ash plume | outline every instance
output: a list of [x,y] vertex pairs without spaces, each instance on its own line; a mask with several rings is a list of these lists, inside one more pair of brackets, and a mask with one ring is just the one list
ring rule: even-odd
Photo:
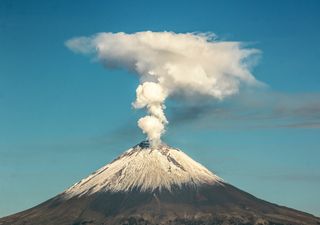
[[250,71],[250,67],[252,64],[252,56],[256,55],[259,51],[255,49],[249,49],[243,48],[240,42],[217,41],[214,34],[210,33],[190,33],[156,32],[147,31],[129,34],[121,32],[119,33],[99,33],[89,37],[78,37],[71,39],[66,42],[67,47],[75,52],[92,55],[102,63],[106,68],[122,68],[133,72],[139,75],[140,84],[136,90],[136,99],[132,104],[135,109],[146,108],[149,114],[139,120],[138,125],[147,136],[149,141],[153,144],[158,144],[168,122],[164,112],[165,107],[164,103],[167,98],[178,94],[187,97],[198,95],[207,96],[217,100],[221,100],[237,93],[242,85],[260,85],[261,83],[254,78]]

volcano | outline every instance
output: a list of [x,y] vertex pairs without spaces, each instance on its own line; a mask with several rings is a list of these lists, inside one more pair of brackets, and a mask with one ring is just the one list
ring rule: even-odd
[[282,225],[320,224],[320,219],[312,215],[292,209],[267,202],[257,198],[229,184],[178,149],[162,144],[156,147],[150,146],[149,142],[144,141],[125,152],[113,161],[72,186],[62,193],[35,207],[25,211],[0,219],[0,225],[125,225],[147,225],[151,224],[172,225],[226,225],[230,224],[245,225],[258,225]]

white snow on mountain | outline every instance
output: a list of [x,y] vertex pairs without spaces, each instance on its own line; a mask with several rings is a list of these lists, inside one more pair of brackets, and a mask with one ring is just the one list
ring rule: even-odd
[[75,184],[64,192],[63,195],[68,198],[75,196],[79,196],[103,191],[120,192],[124,192],[136,189],[142,191],[152,191],[156,189],[160,190],[165,189],[171,190],[173,186],[181,187],[183,185],[191,186],[195,187],[202,184],[219,184],[223,180],[211,172],[203,166],[192,159],[180,150],[168,146],[163,144],[156,147],[150,147],[146,141],[130,149],[113,161],[90,175],[86,178]]

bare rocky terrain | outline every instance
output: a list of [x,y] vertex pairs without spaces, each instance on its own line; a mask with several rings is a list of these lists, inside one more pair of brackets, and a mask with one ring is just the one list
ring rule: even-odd
[[[143,190],[135,185],[128,190],[115,190],[102,185],[101,176],[98,182],[94,180],[105,172],[103,176],[120,183],[118,172],[112,169],[116,177],[110,177],[110,171],[105,170],[108,166],[98,172],[79,182],[61,194],[31,209],[0,219],[0,225],[157,225],[272,225],[300,225],[305,224],[320,225],[320,219],[310,214],[270,203],[255,197],[219,179],[215,182],[194,182],[192,186],[188,183],[175,183],[177,179],[172,180],[170,189],[156,187]],[[168,158],[171,170],[177,167],[177,174],[180,174],[179,168],[188,172],[184,159],[177,157],[172,153]],[[140,145],[133,148],[134,154],[125,153],[115,161],[128,157],[132,157],[140,151],[150,151],[149,146]],[[133,179],[124,173],[121,179]],[[88,190],[83,191],[83,187],[87,186]],[[191,181],[198,177],[190,177]],[[97,188],[98,183],[103,189]],[[165,153],[170,155],[170,150]],[[163,156],[163,151],[158,157]],[[213,174],[212,178],[217,179]],[[163,165],[168,166],[163,161]],[[89,185],[90,181],[95,181]],[[122,187],[117,184],[117,188]],[[136,181],[132,182],[136,185]]]

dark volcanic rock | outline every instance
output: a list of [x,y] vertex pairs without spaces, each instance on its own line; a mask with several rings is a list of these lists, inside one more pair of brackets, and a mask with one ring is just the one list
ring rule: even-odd
[[180,150],[164,145],[154,148],[147,142],[143,142],[127,151],[109,164],[96,171],[86,178],[77,183],[61,194],[31,209],[0,219],[0,225],[157,225],[273,225],[300,225],[305,224],[320,225],[320,219],[309,214],[270,203],[259,199],[226,183],[220,178],[189,157]]
[[197,188],[187,188],[189,187],[175,188],[171,192],[165,191],[141,192],[137,190],[126,192],[113,193],[109,192],[99,193],[66,199],[62,196],[58,196],[31,209],[11,216],[0,219],[0,225],[99,225],[105,224],[138,225],[160,224],[165,225],[226,225],[230,224],[245,225],[283,225],[320,224],[320,219],[309,214],[273,204],[259,199],[228,184],[221,185],[203,186]]

